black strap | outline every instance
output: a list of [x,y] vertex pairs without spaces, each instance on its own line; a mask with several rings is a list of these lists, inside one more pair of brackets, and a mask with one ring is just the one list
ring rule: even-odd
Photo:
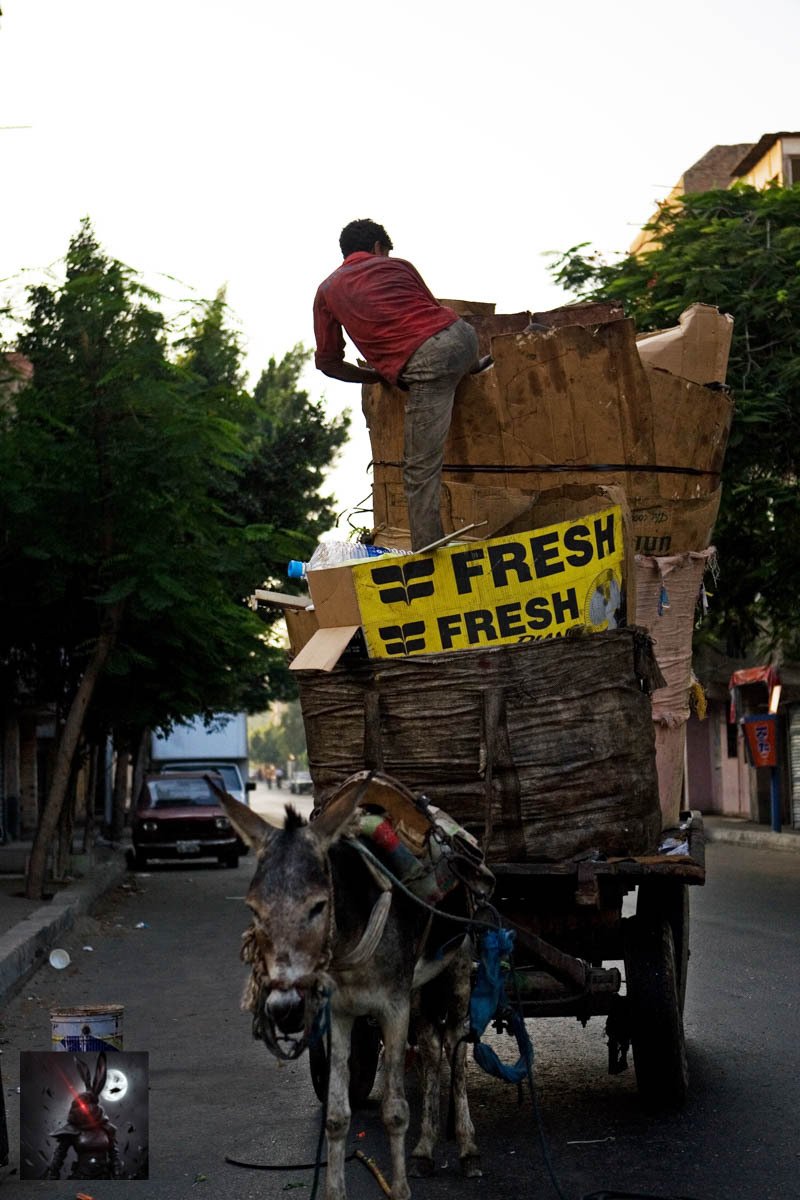
[[[662,465],[646,463],[642,464],[623,463],[619,464],[543,464],[539,465],[489,464],[449,464],[445,463],[442,468],[443,472],[476,474],[485,473],[514,474],[579,473],[635,472],[665,474],[673,474],[719,478],[720,471],[703,470],[695,467]],[[373,460],[371,466],[403,468],[403,461]]]

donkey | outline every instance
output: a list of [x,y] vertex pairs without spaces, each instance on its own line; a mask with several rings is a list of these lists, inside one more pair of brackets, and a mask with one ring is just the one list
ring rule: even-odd
[[[226,794],[219,796],[235,829],[259,854],[246,900],[254,921],[243,941],[243,957],[253,968],[242,1006],[254,1012],[254,1028],[278,1057],[297,1058],[320,1031],[321,1017],[329,1003],[330,1068],[326,1126],[328,1153],[326,1200],[345,1200],[345,1144],[350,1122],[348,1059],[354,1018],[368,1016],[379,1022],[384,1046],[384,1085],[381,1112],[390,1143],[393,1200],[408,1200],[410,1194],[404,1156],[410,1109],[404,1095],[404,1067],[412,994],[421,988],[415,1020],[422,1071],[423,1104],[421,1136],[412,1154],[411,1174],[427,1175],[433,1172],[433,1151],[438,1135],[442,1035],[451,1066],[456,1140],[463,1174],[480,1176],[480,1162],[466,1094],[466,1017],[469,997],[471,957],[460,927],[425,912],[370,865],[348,837],[363,788],[340,791],[309,825],[288,805],[282,830]],[[432,1013],[425,1001],[441,981],[438,1012]],[[425,951],[425,946],[445,946],[440,957]]]

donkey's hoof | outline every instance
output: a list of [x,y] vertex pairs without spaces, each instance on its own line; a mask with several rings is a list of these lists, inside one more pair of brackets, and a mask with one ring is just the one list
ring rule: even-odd
[[481,1161],[480,1155],[474,1154],[469,1154],[462,1157],[460,1161],[462,1175],[468,1178],[477,1178],[482,1176]]
[[409,1162],[408,1173],[411,1177],[418,1178],[427,1178],[433,1176],[435,1172],[435,1165],[432,1157],[420,1156],[412,1156]]

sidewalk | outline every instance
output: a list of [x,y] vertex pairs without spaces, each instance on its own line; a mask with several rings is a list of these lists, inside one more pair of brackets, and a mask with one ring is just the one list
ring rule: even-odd
[[93,862],[82,876],[76,875],[72,881],[64,885],[50,885],[54,895],[47,901],[28,900],[24,898],[24,867],[31,843],[14,843],[7,846],[0,846],[0,1005],[42,963],[63,933],[74,925],[78,917],[88,912],[96,901],[126,877],[125,847],[114,849],[95,846]]
[[[95,847],[95,862],[85,875],[64,886],[57,886],[52,899],[46,902],[30,901],[20,897],[24,887],[24,864],[31,845],[17,842],[7,847],[0,846],[0,1003],[42,962],[64,932],[70,929],[80,915],[87,913],[101,896],[124,880],[126,872],[125,846],[115,849]],[[707,841],[733,843],[784,851],[800,851],[800,830],[787,829],[775,834],[767,827],[737,818],[707,815],[703,819]]]
[[739,818],[709,814],[702,817],[707,842],[723,842],[747,845],[757,848],[787,851],[800,851],[800,830],[784,826],[782,832],[775,834],[768,825],[759,824]]

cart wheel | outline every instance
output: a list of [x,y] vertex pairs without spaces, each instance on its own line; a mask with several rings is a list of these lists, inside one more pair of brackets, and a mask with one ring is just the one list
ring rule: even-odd
[[688,1072],[682,1014],[679,1002],[674,942],[670,922],[663,917],[650,920],[638,915],[625,921],[625,964],[631,1039],[638,1090],[644,1101],[655,1107],[677,1107],[685,1102],[688,1089]]
[[650,880],[639,885],[636,911],[638,916],[651,922],[663,917],[669,922],[673,937],[676,978],[680,1011],[684,1012],[688,969],[690,924],[689,889],[686,884],[670,880]]
[[[348,1062],[350,1071],[349,1098],[351,1109],[363,1107],[371,1092],[376,1075],[381,1046],[380,1028],[368,1017],[359,1017],[354,1021],[351,1036],[351,1048]],[[325,1044],[321,1038],[308,1048],[312,1083],[317,1099],[323,1104],[327,1099],[328,1081],[328,1067]]]

